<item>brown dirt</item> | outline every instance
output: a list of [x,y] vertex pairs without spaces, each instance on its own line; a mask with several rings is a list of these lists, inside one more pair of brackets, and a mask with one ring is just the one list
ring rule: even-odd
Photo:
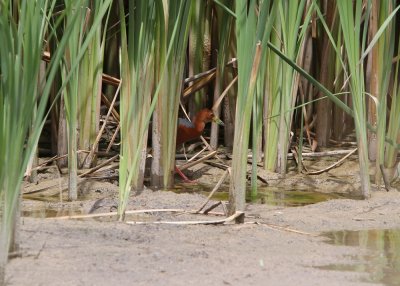
[[[22,256],[11,260],[7,269],[7,281],[10,285],[231,285],[372,285],[362,280],[368,278],[369,273],[325,270],[318,267],[334,264],[355,264],[359,256],[365,254],[367,250],[356,247],[330,245],[321,233],[325,231],[338,230],[383,229],[400,228],[400,197],[398,192],[379,191],[374,191],[371,200],[336,199],[300,207],[275,206],[266,204],[247,204],[245,224],[213,225],[187,225],[141,224],[132,225],[104,219],[64,220],[37,218],[22,218],[20,235]],[[58,215],[115,211],[118,188],[114,183],[87,181],[81,188],[82,201],[72,203],[59,201],[58,194],[52,200],[23,200],[23,211],[37,210],[36,216],[54,215],[54,213],[45,213],[44,209],[58,210]],[[357,165],[355,161],[347,161],[341,167],[319,176],[307,176],[291,173],[285,178],[272,174],[264,174],[272,186],[280,186],[346,194],[357,192],[358,186]],[[203,194],[182,192],[182,187],[176,192],[146,190],[131,198],[128,209],[181,208],[188,210],[195,209],[206,199]],[[160,214],[145,214],[127,217],[128,220],[145,221],[172,221],[216,219],[216,217],[164,213]],[[202,165],[192,169],[200,184],[212,187],[222,174],[221,170]],[[316,169],[329,164],[307,161]],[[283,226],[281,230],[270,225]]]

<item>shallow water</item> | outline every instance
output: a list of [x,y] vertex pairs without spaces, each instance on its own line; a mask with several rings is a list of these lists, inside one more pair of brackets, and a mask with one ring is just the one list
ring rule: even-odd
[[21,212],[21,217],[44,218],[58,217],[65,216],[71,216],[78,215],[87,214],[88,210],[83,208],[82,202],[92,200],[96,200],[97,194],[91,193],[80,195],[78,200],[73,204],[69,204],[68,199],[64,192],[62,199],[59,194],[47,196],[40,193],[36,194],[23,195],[22,197],[25,202],[28,202],[23,208]]
[[61,200],[59,195],[46,196],[39,194],[35,194],[33,195],[23,195],[23,200],[29,202],[36,202],[33,204],[28,203],[28,204],[24,206],[21,212],[21,217],[43,218],[47,218],[65,216],[70,216],[84,214],[83,208],[79,205],[57,205],[57,203],[61,203],[66,201],[65,199]]
[[303,189],[279,188],[275,187],[266,187],[258,189],[258,195],[254,197],[248,197],[248,202],[255,203],[272,205],[277,206],[284,206],[291,207],[302,206],[335,199],[344,198],[336,194],[328,194],[312,191],[314,190]]
[[[327,194],[318,192],[308,189],[296,189],[285,187],[259,187],[257,196],[252,196],[248,195],[246,198],[247,203],[264,204],[279,206],[294,207],[307,205],[334,199],[344,198],[344,196],[337,194]],[[195,186],[179,186],[171,190],[177,193],[200,193],[207,196],[213,189],[206,187],[197,185]],[[215,193],[212,198],[214,200],[229,201],[229,191],[227,187],[223,187]],[[247,193],[251,193],[249,189]]]
[[[245,200],[249,203],[279,206],[292,207],[308,205],[333,199],[343,198],[343,196],[336,194],[326,194],[307,189],[295,189],[279,187],[262,187],[258,189],[258,195],[253,197],[249,195]],[[76,204],[72,206],[62,207],[57,208],[56,203],[61,202],[59,194],[51,196],[31,195],[22,197],[26,200],[39,201],[34,207],[23,210],[21,216],[25,217],[44,218],[75,215],[84,214],[87,212],[80,206]],[[191,186],[185,185],[178,185],[173,189],[168,190],[177,193],[198,193],[207,196],[213,189],[209,187],[196,184]],[[218,201],[228,201],[229,197],[229,192],[227,187],[225,186],[215,193],[212,199]],[[89,200],[93,199],[90,194],[86,194],[78,199],[81,201]]]
[[380,230],[341,231],[329,232],[322,234],[330,239],[327,243],[338,245],[356,246],[368,250],[367,254],[361,254],[351,258],[356,262],[353,264],[335,264],[319,267],[317,268],[328,270],[351,271],[365,273],[370,273],[369,278],[364,281],[369,282],[381,283],[385,285],[400,285],[400,229],[386,229]]
[[70,216],[83,214],[83,211],[79,208],[68,209],[62,208],[58,209],[45,207],[39,207],[37,208],[28,210],[24,210],[20,213],[22,217],[43,218],[57,217],[64,216]]

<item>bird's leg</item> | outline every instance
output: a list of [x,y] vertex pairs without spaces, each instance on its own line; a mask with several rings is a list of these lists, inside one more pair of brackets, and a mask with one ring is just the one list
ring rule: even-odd
[[196,183],[196,181],[191,180],[185,175],[183,173],[176,165],[175,167],[175,172],[183,179],[185,183]]
[[183,145],[183,151],[186,161],[188,161],[188,159],[186,153],[185,143],[181,144]]

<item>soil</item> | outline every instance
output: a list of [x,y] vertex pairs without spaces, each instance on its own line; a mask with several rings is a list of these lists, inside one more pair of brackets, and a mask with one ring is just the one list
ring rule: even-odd
[[[56,185],[23,200],[23,209],[20,228],[20,242],[21,255],[8,263],[6,278],[8,285],[298,285],[384,285],[368,282],[370,273],[323,269],[331,264],[356,265],[360,256],[368,254],[369,250],[354,246],[330,245],[324,232],[338,230],[386,229],[400,229],[400,197],[397,191],[388,192],[374,187],[370,200],[347,199],[359,196],[358,162],[353,158],[336,168],[317,176],[298,175],[293,168],[285,178],[275,174],[260,171],[259,175],[268,181],[269,186],[274,188],[309,190],[336,195],[340,198],[303,206],[291,207],[284,204],[250,203],[245,208],[245,224],[201,225],[160,224],[166,221],[197,221],[222,219],[220,216],[165,212],[127,215],[126,221],[140,221],[144,224],[131,224],[118,222],[111,217],[76,219],[57,219],[52,216],[115,212],[118,199],[118,187],[115,182],[92,180],[81,181],[79,202],[60,201],[59,190],[65,183],[65,178],[61,178]],[[222,175],[223,171],[208,165],[198,165],[186,173],[199,181],[192,186],[180,185],[173,191],[154,191],[147,188],[139,194],[132,194],[127,209],[178,209],[191,210],[196,209],[206,200],[205,192],[210,190]],[[322,169],[338,158],[322,160],[306,160],[310,169]],[[42,173],[39,185],[25,184],[25,190],[32,190],[57,179],[46,173]],[[220,206],[212,211],[223,212]],[[227,181],[222,188],[227,188]]]

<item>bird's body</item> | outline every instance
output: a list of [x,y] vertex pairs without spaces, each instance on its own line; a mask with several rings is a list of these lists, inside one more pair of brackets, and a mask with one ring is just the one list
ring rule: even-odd
[[190,141],[197,138],[197,134],[193,134],[194,132],[190,131],[195,129],[195,125],[190,121],[188,119],[180,118],[179,117],[178,122],[177,136],[176,145],[178,146],[185,142]]
[[201,109],[196,115],[192,122],[186,119],[179,118],[178,123],[177,137],[176,144],[179,145],[186,142],[199,138],[202,134],[204,130],[206,123],[213,121],[220,124],[222,123],[214,114],[211,110],[207,109]]
[[[201,109],[196,115],[192,122],[186,119],[179,118],[178,123],[176,145],[178,146],[186,142],[199,138],[202,134],[204,130],[206,123],[213,121],[218,124],[223,125],[223,122],[217,117],[214,114],[211,110],[207,109]],[[176,167],[175,169],[178,174],[186,181],[191,181],[185,176],[184,176],[182,172]]]

